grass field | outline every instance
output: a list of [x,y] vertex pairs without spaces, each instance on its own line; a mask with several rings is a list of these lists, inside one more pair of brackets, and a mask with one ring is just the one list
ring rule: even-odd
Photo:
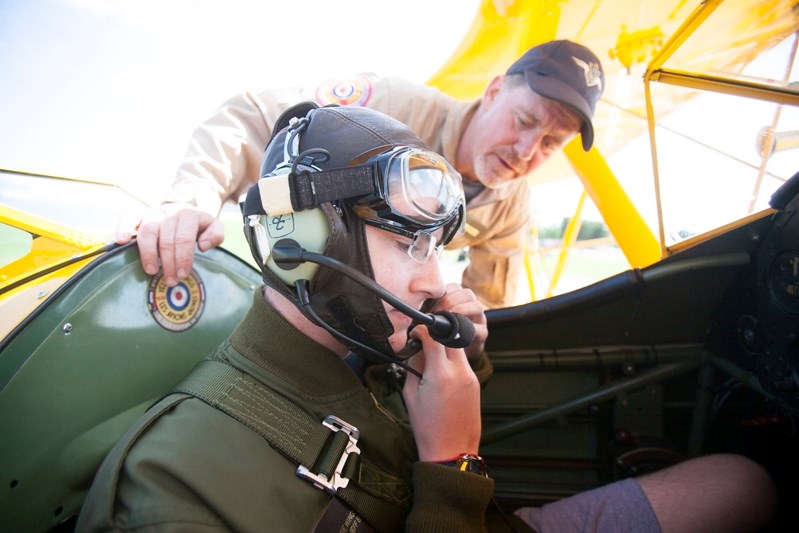
[[30,252],[32,245],[32,238],[30,234],[2,223],[0,223],[0,268],[22,257]]

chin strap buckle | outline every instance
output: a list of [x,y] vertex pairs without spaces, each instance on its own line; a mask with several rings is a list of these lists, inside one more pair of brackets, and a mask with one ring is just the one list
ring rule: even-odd
[[356,446],[359,438],[359,429],[334,416],[328,415],[321,424],[332,431],[328,444],[320,453],[314,466],[315,473],[303,465],[299,465],[296,471],[297,476],[311,482],[318,488],[332,494],[336,493],[340,489],[346,488],[350,480],[343,475],[345,466],[351,454],[360,455],[361,450]]

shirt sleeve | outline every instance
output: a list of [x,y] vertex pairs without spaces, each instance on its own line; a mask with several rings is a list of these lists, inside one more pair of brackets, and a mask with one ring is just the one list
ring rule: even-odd
[[[271,137],[273,127],[282,112],[298,102],[316,100],[321,106],[328,102],[320,101],[319,92],[330,83],[321,85],[315,92],[299,87],[271,89],[259,93],[243,92],[227,100],[206,120],[197,127],[191,136],[187,150],[177,172],[176,179],[162,198],[162,203],[188,203],[216,216],[226,201],[235,201],[258,179],[264,149]],[[395,79],[382,79],[372,74],[357,77],[364,86],[358,86],[365,96],[362,100],[338,103],[349,105],[363,105],[387,114],[405,123],[436,150],[441,151],[441,129],[447,115],[439,112],[446,102],[446,97],[432,88]]]
[[483,532],[485,528],[485,515],[493,494],[494,484],[492,479],[467,472],[462,472],[451,467],[428,462],[416,462],[413,468],[414,504],[406,522],[406,532],[427,531]]
[[176,179],[162,199],[162,203],[178,202],[192,204],[216,217],[225,201],[236,201],[258,178],[264,149],[271,136],[273,126],[282,112],[292,104],[303,100],[301,89],[267,90],[259,94],[244,92],[229,99],[220,106],[213,115],[199,125],[193,133],[183,160],[178,169]]

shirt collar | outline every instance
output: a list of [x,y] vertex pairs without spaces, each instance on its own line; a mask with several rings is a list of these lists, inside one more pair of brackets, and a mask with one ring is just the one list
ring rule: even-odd
[[270,380],[270,374],[291,386],[315,397],[341,393],[356,388],[360,388],[360,381],[350,367],[335,353],[317,343],[298,330],[281,315],[265,300],[262,290],[258,290],[254,296],[253,304],[230,338],[230,345],[247,361],[242,361],[247,371],[266,381]]

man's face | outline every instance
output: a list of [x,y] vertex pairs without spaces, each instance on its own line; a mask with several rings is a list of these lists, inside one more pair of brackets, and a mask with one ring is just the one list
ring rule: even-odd
[[502,76],[493,80],[487,89],[480,107],[469,125],[473,135],[472,150],[472,176],[488,188],[497,188],[517,178],[527,176],[565,145],[580,129],[580,121],[577,115],[554,102],[538,95],[531,90],[523,79],[513,84]]
[[[436,254],[432,255],[425,264],[420,264],[408,256],[408,239],[371,226],[365,226],[367,239],[376,282],[390,292],[414,308],[420,309],[425,299],[441,297],[444,293],[445,284],[440,271]],[[407,328],[411,323],[411,319],[385,302],[384,306],[395,331],[389,338],[390,346],[397,352],[407,343]]]

